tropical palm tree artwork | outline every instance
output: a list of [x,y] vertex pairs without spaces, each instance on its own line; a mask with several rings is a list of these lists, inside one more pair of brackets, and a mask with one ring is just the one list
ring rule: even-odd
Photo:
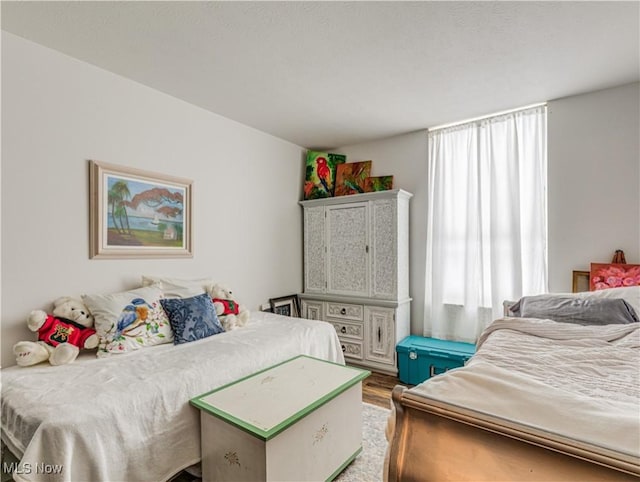
[[364,161],[342,164],[337,167],[335,192],[335,196],[341,196],[353,194],[364,193],[365,191],[365,181],[370,175],[372,160]]
[[107,179],[107,246],[114,247],[136,246],[149,247],[175,247],[184,248],[183,234],[184,230],[184,205],[185,189],[156,183],[147,182],[109,175]]

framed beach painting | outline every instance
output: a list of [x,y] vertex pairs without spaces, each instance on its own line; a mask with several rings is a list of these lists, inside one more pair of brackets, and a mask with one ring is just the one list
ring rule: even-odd
[[191,217],[192,187],[193,181],[176,177],[89,160],[90,190],[90,258],[163,258],[192,257],[192,224]]

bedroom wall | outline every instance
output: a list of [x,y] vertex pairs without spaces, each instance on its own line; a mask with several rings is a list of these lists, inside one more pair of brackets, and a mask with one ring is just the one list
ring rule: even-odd
[[572,270],[589,270],[589,262],[610,262],[616,248],[623,249],[628,263],[640,263],[640,82],[628,85],[560,99],[549,102],[548,154],[549,250],[549,291],[571,291]]
[[[2,32],[2,312],[2,366],[14,364],[11,346],[20,339],[34,339],[25,326],[25,318],[32,309],[47,309],[57,296],[96,292],[109,292],[137,286],[141,274],[173,275],[180,278],[209,276],[232,287],[239,300],[253,310],[269,298],[299,292],[302,288],[302,265],[301,192],[305,149],[204,110],[144,86],[7,33]],[[88,232],[88,160],[91,159],[194,179],[193,224],[194,255],[193,259],[130,260],[90,260]]]
[[[571,270],[588,269],[590,261],[610,261],[616,248],[624,249],[628,263],[640,263],[640,156],[639,83],[548,101],[548,120],[549,290],[555,292],[571,291]],[[332,151],[347,154],[348,162],[372,159],[374,175],[395,174],[394,185],[414,193],[410,208],[410,289],[413,300],[411,311],[411,330],[413,334],[423,334],[427,194],[426,190],[427,160],[427,139],[426,130],[363,144],[339,147]]]

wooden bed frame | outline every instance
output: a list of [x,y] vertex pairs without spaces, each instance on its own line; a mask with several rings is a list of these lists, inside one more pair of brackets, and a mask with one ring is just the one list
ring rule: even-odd
[[396,482],[491,481],[567,481],[594,482],[639,480],[640,476],[640,459],[498,418],[423,397],[410,392],[406,387],[396,386],[391,394],[396,416],[391,415],[387,433],[390,444],[387,453],[385,480]]

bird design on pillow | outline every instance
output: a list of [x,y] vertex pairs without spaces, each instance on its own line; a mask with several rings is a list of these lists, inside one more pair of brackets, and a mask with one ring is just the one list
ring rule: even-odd
[[131,332],[140,326],[146,323],[151,307],[143,298],[136,298],[123,308],[116,324],[116,329],[115,336],[134,336]]

